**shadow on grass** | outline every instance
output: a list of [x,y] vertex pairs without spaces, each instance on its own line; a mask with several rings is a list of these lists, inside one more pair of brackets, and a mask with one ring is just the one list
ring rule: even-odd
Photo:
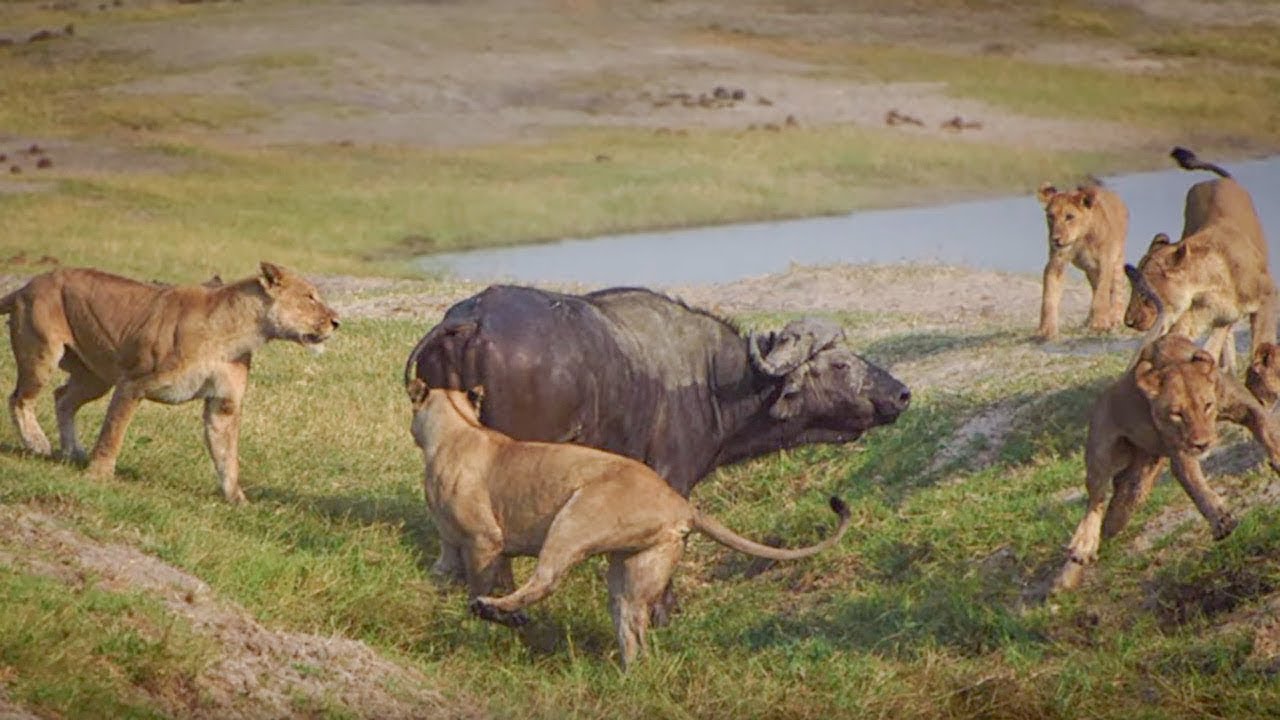
[[895,335],[877,340],[858,348],[859,353],[880,362],[890,365],[900,362],[917,360],[934,355],[949,352],[973,349],[1000,342],[1014,340],[1019,337],[1018,333],[1010,331],[993,331],[980,334],[961,332],[926,332]]
[[970,657],[977,657],[1014,643],[1048,643],[1050,638],[1010,609],[1018,604],[1014,585],[981,589],[973,579],[938,579],[923,579],[908,589],[888,588],[874,591],[866,595],[842,600],[797,614],[775,616],[763,619],[739,637],[726,638],[725,642],[743,642],[755,649],[792,646],[805,641],[818,641],[839,648],[871,653],[891,658],[908,658],[929,648],[943,646]]
[[399,529],[402,543],[418,556],[418,566],[428,573],[440,550],[439,538],[430,513],[422,497],[407,492],[391,496],[383,495],[373,496],[355,493],[332,495],[313,495],[275,487],[264,487],[250,493],[252,502],[271,502],[294,507],[305,513],[344,523],[357,523],[365,525],[390,525]]

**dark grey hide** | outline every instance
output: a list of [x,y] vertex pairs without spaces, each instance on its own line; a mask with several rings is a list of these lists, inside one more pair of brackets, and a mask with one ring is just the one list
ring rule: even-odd
[[844,330],[830,321],[806,319],[791,322],[780,331],[743,336],[729,322],[645,289],[617,288],[576,296],[514,286],[494,286],[455,305],[412,351],[405,369],[406,384],[416,376],[432,387],[467,389],[483,386],[482,423],[521,440],[576,442],[645,461],[685,497],[696,483],[719,466],[800,444],[850,442],[872,427],[893,422],[909,403],[910,391],[888,373],[857,356],[843,344]]

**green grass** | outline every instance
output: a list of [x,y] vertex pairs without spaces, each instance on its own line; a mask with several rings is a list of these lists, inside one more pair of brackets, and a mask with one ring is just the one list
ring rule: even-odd
[[[924,393],[898,423],[849,446],[803,448],[728,469],[697,488],[697,502],[743,533],[810,542],[832,525],[825,496],[846,497],[859,523],[839,548],[805,563],[784,564],[747,578],[750,561],[696,538],[676,579],[685,610],[671,627],[653,633],[654,653],[628,677],[618,671],[599,560],[583,564],[557,594],[533,610],[534,625],[523,635],[470,619],[460,591],[437,587],[426,571],[438,546],[420,494],[421,460],[407,432],[408,408],[397,379],[399,363],[427,322],[351,321],[318,359],[290,346],[271,345],[256,359],[240,448],[249,507],[223,505],[201,442],[197,408],[144,405],[127,436],[116,480],[91,482],[73,468],[15,454],[12,428],[0,427],[0,501],[45,508],[93,537],[132,543],[203,578],[220,597],[242,604],[270,627],[358,638],[424,671],[448,694],[484,699],[498,716],[819,718],[837,716],[952,717],[1264,717],[1280,695],[1241,632],[1216,632],[1223,593],[1233,593],[1232,610],[1250,608],[1276,584],[1273,510],[1250,512],[1235,537],[1213,546],[1198,519],[1148,556],[1124,551],[1135,529],[1106,545],[1085,589],[1042,606],[1024,599],[1027,588],[1056,569],[1082,506],[1053,499],[1082,484],[1080,415],[1100,383],[1124,364],[1120,356],[1068,361],[1062,411],[1036,410],[1011,437],[1011,447],[987,468],[922,472],[959,422],[976,406],[1052,392],[1032,363],[1010,365],[1008,389],[966,394]],[[0,587],[17,611],[0,635],[10,694],[22,703],[58,713],[78,702],[138,715],[161,712],[152,695],[185,681],[215,652],[187,633],[147,634],[169,621],[148,597],[69,589],[19,568],[0,577]],[[973,342],[913,340],[910,333],[877,345],[878,352],[995,353],[1024,343],[1009,333],[977,331]],[[58,662],[116,668],[109,673],[68,674],[61,665],[23,660],[51,643],[64,649]],[[1134,527],[1170,505],[1189,506],[1182,492],[1165,481]],[[1198,610],[1169,621],[1168,602],[1144,603],[1147,592]],[[101,403],[87,409],[81,426],[92,432],[101,420]],[[76,643],[60,643],[47,633],[75,626]],[[12,378],[12,360],[2,354],[0,378]],[[1236,578],[1224,591],[1209,591],[1220,577]]]
[[[107,260],[115,272],[195,281],[216,270],[228,275],[249,271],[259,257],[320,272],[404,273],[403,259],[411,254],[570,236],[588,236],[655,225],[674,226],[726,223],[745,217],[808,216],[885,203],[904,187],[918,187],[918,200],[946,197],[943,178],[1010,190],[1029,187],[1044,177],[1084,173],[1116,162],[1100,156],[978,148],[927,140],[887,144],[883,131],[837,128],[784,134],[708,132],[673,138],[634,133],[581,132],[548,144],[432,151],[401,148],[304,147],[254,150],[208,149],[181,143],[143,146],[180,169],[170,173],[137,173],[82,177],[46,174],[59,180],[50,192],[0,195],[5,224],[0,236],[0,262],[20,252],[52,255],[75,265]],[[972,163],[978,152],[987,154],[980,167]],[[610,155],[611,162],[595,162],[598,152]]]

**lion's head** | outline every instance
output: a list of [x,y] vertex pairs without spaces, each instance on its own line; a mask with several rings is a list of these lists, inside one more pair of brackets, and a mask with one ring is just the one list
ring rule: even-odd
[[1269,408],[1280,398],[1280,345],[1264,341],[1255,351],[1246,374],[1246,387],[1263,406]]
[[1073,191],[1059,191],[1051,183],[1044,183],[1039,189],[1037,194],[1045,209],[1049,240],[1052,248],[1062,248],[1070,246],[1085,237],[1091,225],[1092,216],[1099,201],[1099,189],[1095,186],[1082,186]]
[[[1204,455],[1217,441],[1216,423],[1218,371],[1214,359],[1206,352],[1197,348],[1189,353],[1190,360],[1158,363],[1144,355],[1134,368],[1135,383],[1150,405],[1151,418],[1165,444],[1172,450],[1197,456]],[[1160,342],[1166,340],[1191,342],[1178,336],[1165,336]],[[1156,355],[1172,356],[1177,353],[1157,351]]]
[[260,264],[261,272],[258,282],[268,298],[267,321],[268,337],[293,341],[306,346],[320,346],[339,326],[338,313],[321,300],[315,286],[302,277],[280,266],[265,261]]
[[[1187,277],[1193,263],[1188,263],[1189,247],[1184,243],[1173,243],[1165,233],[1155,235],[1147,251],[1137,265],[1137,269],[1148,286],[1166,305],[1185,306],[1186,294],[1191,289]],[[1135,330],[1144,331],[1150,329],[1157,319],[1158,311],[1156,305],[1144,293],[1132,292],[1125,314],[1125,325]]]

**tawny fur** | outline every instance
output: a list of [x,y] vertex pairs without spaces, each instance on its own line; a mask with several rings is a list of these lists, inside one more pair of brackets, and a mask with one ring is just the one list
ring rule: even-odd
[[1084,186],[1072,191],[1059,191],[1048,182],[1038,190],[1038,197],[1045,207],[1048,230],[1049,258],[1044,270],[1041,312],[1036,336],[1041,339],[1053,339],[1059,335],[1059,315],[1065,272],[1069,263],[1083,271],[1092,289],[1092,297],[1086,325],[1090,330],[1103,331],[1117,327],[1122,319],[1126,298],[1126,285],[1121,274],[1128,223],[1128,209],[1117,194],[1101,186]]
[[252,353],[269,340],[280,338],[318,347],[338,325],[337,314],[320,300],[312,283],[274,264],[262,263],[262,275],[230,284],[179,286],[140,282],[92,269],[62,268],[36,277],[0,301],[0,314],[7,314],[18,377],[8,406],[24,446],[34,453],[50,455],[53,448],[36,419],[35,400],[59,366],[70,376],[54,393],[62,456],[79,462],[86,459],[75,430],[75,415],[81,407],[114,389],[101,432],[87,461],[90,474],[112,476],[127,426],[143,398],[169,404],[204,399],[205,439],[227,501],[242,502],[246,499],[239,485],[238,432]]
[[1246,376],[1245,382],[1249,391],[1268,411],[1275,406],[1277,399],[1280,399],[1280,346],[1270,342],[1263,342],[1254,352]]
[[1085,448],[1087,510],[1068,547],[1068,560],[1053,584],[1055,590],[1077,587],[1085,566],[1095,561],[1102,538],[1110,538],[1124,529],[1136,508],[1144,502],[1167,457],[1172,463],[1173,473],[1208,522],[1217,540],[1229,535],[1236,523],[1215,491],[1207,485],[1199,460],[1217,441],[1216,421],[1227,420],[1247,427],[1267,453],[1272,469],[1280,473],[1280,432],[1259,402],[1234,378],[1218,371],[1215,359],[1184,337],[1169,333],[1143,348],[1135,365],[1101,395],[1093,408]]
[[[773,548],[744,539],[695,509],[648,466],[632,459],[579,445],[519,441],[480,425],[476,411],[462,391],[431,389],[415,378],[407,386],[415,411],[411,430],[425,460],[424,491],[443,543],[461,554],[474,612],[484,619],[515,625],[524,623],[523,609],[552,593],[570,568],[590,556],[607,553],[610,605],[623,664],[628,667],[644,649],[650,606],[661,596],[683,552],[686,536],[694,529],[731,548],[757,556],[783,560],[804,558],[834,545],[849,526],[849,511],[835,498],[831,507],[842,516],[837,532],[811,547],[791,550]],[[539,558],[530,580],[512,593],[500,598],[487,596],[501,583],[505,556],[532,556]]]
[[1232,324],[1249,315],[1252,333],[1251,355],[1256,354],[1262,343],[1276,341],[1277,300],[1275,283],[1269,271],[1267,243],[1249,193],[1219,167],[1197,161],[1190,152],[1178,148],[1173,155],[1187,169],[1209,169],[1225,176],[1193,185],[1187,193],[1181,241],[1173,244],[1164,233],[1156,235],[1137,268],[1165,303],[1165,312],[1159,322],[1153,304],[1132,295],[1124,317],[1127,326],[1148,333],[1149,340],[1171,331],[1194,339],[1209,330],[1210,336],[1204,347],[1227,369],[1235,366]]

